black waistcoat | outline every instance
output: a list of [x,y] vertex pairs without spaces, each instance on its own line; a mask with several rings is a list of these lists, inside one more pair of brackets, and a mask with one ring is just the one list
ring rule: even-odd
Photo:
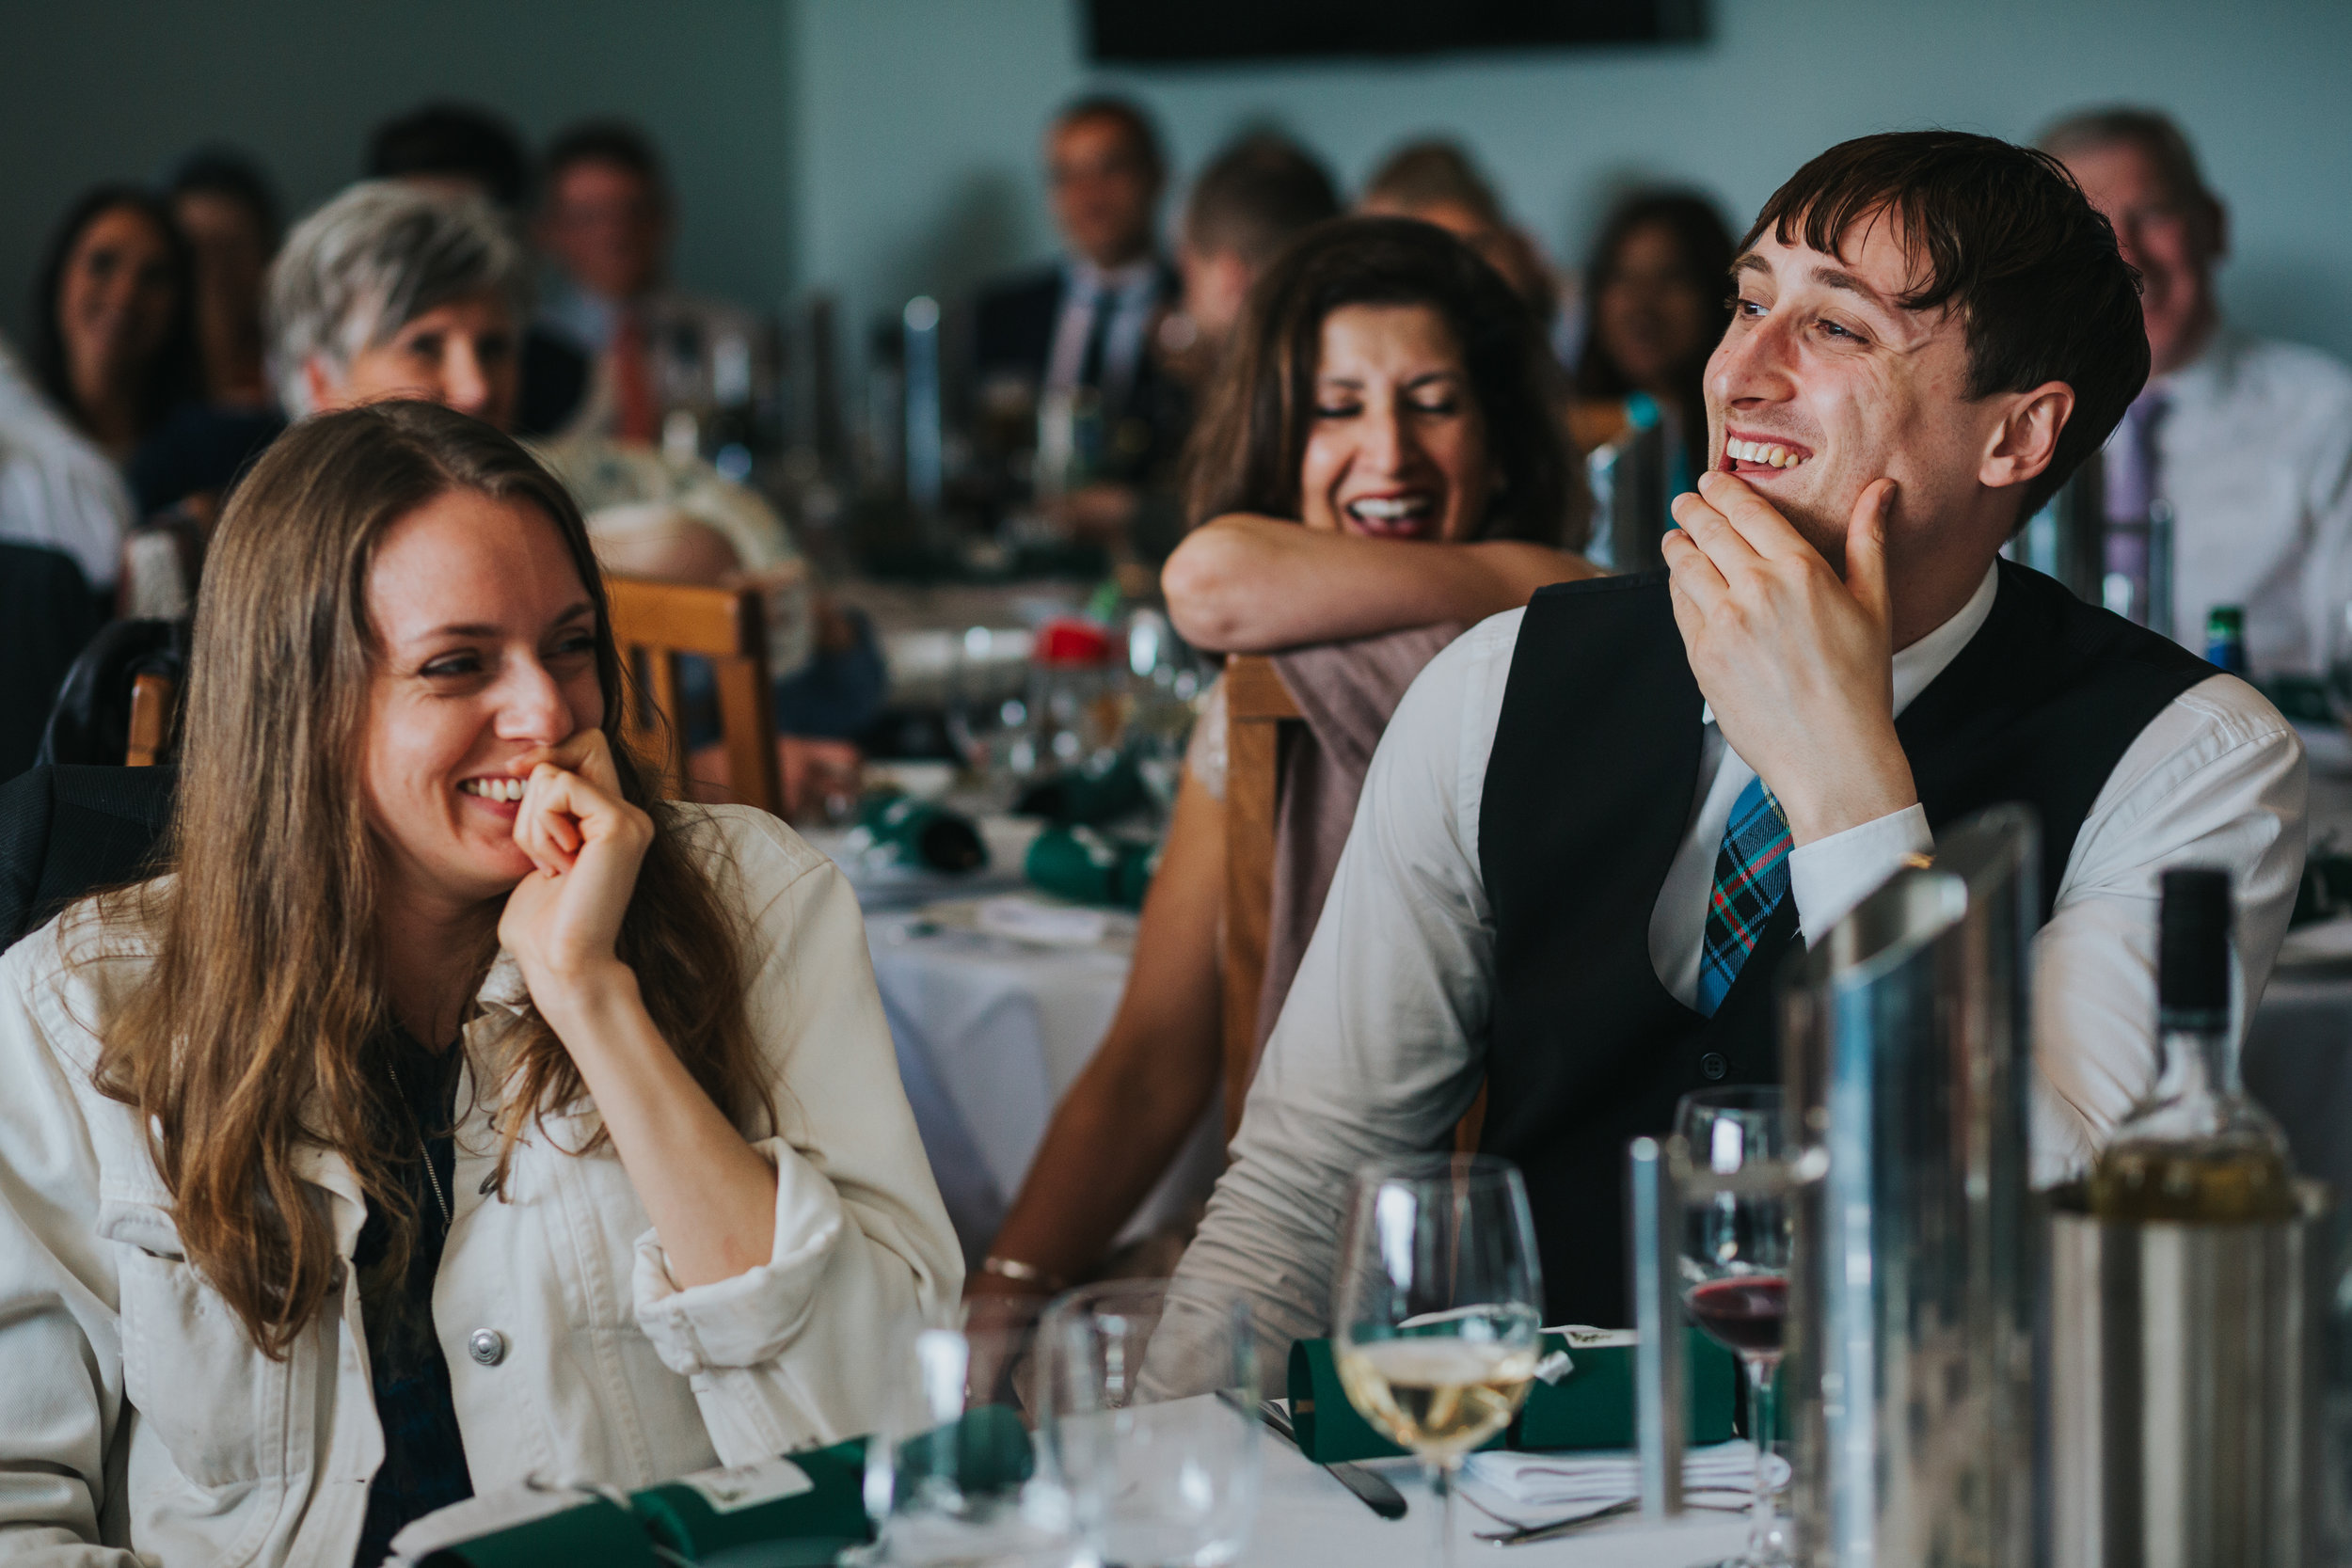
[[[1778,1081],[1773,977],[1796,933],[1794,899],[1785,897],[1716,1015],[1708,1020],[1673,999],[1657,977],[1647,947],[1651,911],[1695,808],[1704,705],[1673,618],[1663,573],[1565,584],[1534,596],[1517,641],[1483,791],[1479,855],[1495,924],[1495,969],[1483,1148],[1517,1161],[1528,1180],[1547,1283],[1547,1322],[1619,1324],[1629,1321],[1622,1183],[1627,1141],[1669,1130],[1677,1098],[1710,1084]],[[1983,627],[1896,722],[1931,829],[2002,800],[2028,802],[2042,822],[2042,919],[2048,919],[2074,838],[2109,773],[2148,721],[2214,669],[2173,643],[2076,599],[2054,579],[2002,561],[1995,604]]]

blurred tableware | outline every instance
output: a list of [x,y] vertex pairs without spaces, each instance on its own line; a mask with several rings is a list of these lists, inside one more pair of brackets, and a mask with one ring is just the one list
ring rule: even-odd
[[1354,1178],[1342,1237],[1332,1346],[1352,1404],[1373,1426],[1421,1459],[1439,1497],[1438,1561],[1454,1560],[1453,1477],[1469,1452],[1504,1430],[1523,1402],[1539,1360],[1540,1268],[1523,1180],[1516,1165],[1486,1155],[1422,1154],[1370,1164]]
[[864,1499],[878,1534],[873,1545],[844,1559],[864,1568],[934,1568],[985,1561],[1015,1568],[1060,1568],[1078,1556],[1079,1538],[1069,1494],[1040,1458],[1028,1424],[1037,1408],[1034,1329],[1015,1320],[961,1329],[921,1328],[895,1353],[867,1451]]
[[1792,1233],[1793,1176],[1788,1167],[1782,1093],[1776,1086],[1730,1086],[1686,1095],[1677,1106],[1677,1128],[1693,1168],[1685,1189],[1684,1241],[1679,1265],[1684,1307],[1699,1328],[1738,1355],[1747,1376],[1751,1435],[1755,1445],[1751,1480],[1751,1528],[1745,1554],[1723,1568],[1782,1568],[1791,1561],[1789,1533],[1775,1518],[1768,1468],[1773,1434],[1774,1384],[1784,1346]]
[[[1082,1287],[1057,1298],[1041,1323],[1039,1343],[1047,1417],[1042,1430],[1089,1548],[1104,1561],[1138,1568],[1217,1568],[1235,1560],[1247,1543],[1259,1503],[1261,1463],[1254,1338],[1247,1304],[1169,1280],[1128,1278]],[[1163,1325],[1184,1345],[1187,1366],[1216,1368],[1214,1396],[1164,1399],[1143,1375],[1147,1354]]]
[[[1402,1495],[1384,1478],[1362,1465],[1350,1463],[1337,1463],[1320,1466],[1367,1505],[1376,1515],[1389,1520],[1401,1519],[1409,1510]],[[1295,1447],[1298,1441],[1284,1401],[1262,1400],[1259,1410],[1263,1423]]]

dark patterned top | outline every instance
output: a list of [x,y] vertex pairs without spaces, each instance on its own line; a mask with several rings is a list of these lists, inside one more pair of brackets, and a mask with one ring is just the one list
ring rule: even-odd
[[453,1402],[449,1368],[431,1320],[432,1292],[450,1221],[415,1151],[421,1139],[440,1193],[454,1206],[453,1126],[460,1052],[456,1045],[437,1053],[423,1050],[404,1031],[395,1030],[385,1047],[400,1089],[385,1133],[388,1148],[410,1151],[396,1166],[419,1221],[417,1239],[405,1267],[395,1276],[386,1270],[389,1226],[384,1213],[372,1202],[355,1249],[374,1402],[385,1441],[385,1456],[373,1480],[354,1568],[374,1568],[388,1557],[391,1538],[411,1520],[473,1495]]

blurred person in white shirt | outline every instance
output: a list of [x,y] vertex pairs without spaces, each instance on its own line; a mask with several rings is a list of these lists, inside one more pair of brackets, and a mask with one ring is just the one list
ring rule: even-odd
[[2346,611],[2352,608],[2352,369],[2313,348],[2253,337],[2222,320],[2214,272],[2228,252],[2227,209],[2205,182],[2189,142],[2169,118],[2140,107],[2114,107],[2070,116],[2044,131],[2040,144],[2063,161],[2094,206],[2112,223],[2123,259],[2139,272],[2152,365],[2149,383],[2103,452],[2104,495],[2111,519],[2160,503],[2171,509],[2171,598],[2169,634],[2201,651],[2208,611],[2217,605],[2243,607],[2248,660],[2257,673],[2320,673],[2347,654]]
[[109,589],[116,580],[123,541],[134,518],[132,499],[119,473],[104,454],[72,428],[39,392],[4,340],[0,340],[0,539],[48,546],[72,556],[94,589]]

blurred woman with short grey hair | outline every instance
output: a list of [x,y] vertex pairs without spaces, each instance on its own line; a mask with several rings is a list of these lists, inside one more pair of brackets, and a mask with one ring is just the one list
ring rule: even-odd
[[[289,412],[298,417],[400,397],[431,401],[511,431],[520,377],[519,343],[529,300],[531,257],[496,209],[472,191],[388,179],[354,184],[295,227],[271,269],[267,304],[270,372]],[[880,656],[821,604],[783,521],[761,496],[723,477],[707,461],[595,435],[531,444],[582,508],[598,559],[607,570],[649,578],[761,588],[768,604],[770,674],[780,682],[807,671],[820,653],[864,673],[879,697]],[[857,751],[840,740],[799,733],[789,704],[778,703],[787,807],[854,792]],[[723,754],[717,746],[700,746],[690,764],[697,779],[725,788]]]

